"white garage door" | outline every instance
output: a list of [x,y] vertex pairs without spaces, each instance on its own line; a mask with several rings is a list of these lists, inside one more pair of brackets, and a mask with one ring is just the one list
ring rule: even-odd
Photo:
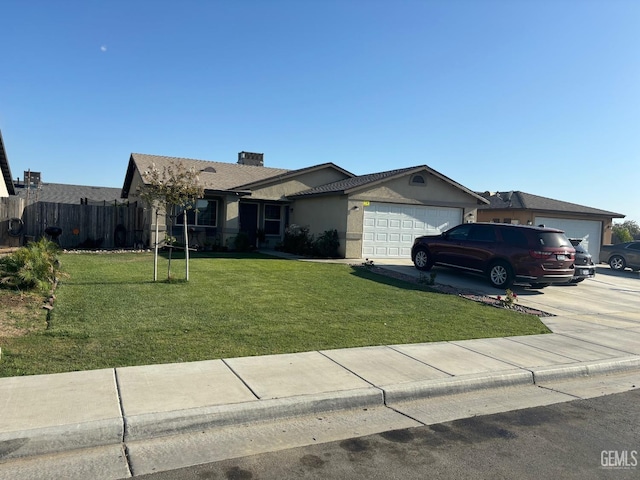
[[599,263],[599,255],[601,243],[601,239],[602,223],[598,221],[594,221],[567,219],[544,217],[535,217],[535,225],[543,224],[548,227],[564,230],[567,237],[572,238],[583,238],[582,244],[592,256],[595,263]]
[[373,202],[365,207],[363,225],[363,245],[362,252],[363,258],[410,258],[413,242],[416,237],[431,234],[437,234],[454,226],[462,223],[462,209],[458,208],[414,206]]

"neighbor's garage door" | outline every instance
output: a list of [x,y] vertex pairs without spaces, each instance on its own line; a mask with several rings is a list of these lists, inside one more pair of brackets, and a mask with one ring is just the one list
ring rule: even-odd
[[601,243],[601,238],[602,224],[598,221],[592,221],[569,219],[565,219],[545,217],[535,217],[535,225],[543,224],[548,227],[564,230],[567,238],[583,238],[582,244],[591,254],[595,263],[599,263],[599,255]]
[[410,258],[412,245],[415,238],[422,235],[437,234],[456,225],[462,223],[462,209],[458,208],[413,206],[373,202],[365,207],[363,225],[363,245],[362,252],[363,258]]

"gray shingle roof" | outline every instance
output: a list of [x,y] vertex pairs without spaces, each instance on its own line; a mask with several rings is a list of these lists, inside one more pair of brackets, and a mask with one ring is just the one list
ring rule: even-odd
[[199,173],[199,178],[203,187],[208,190],[230,190],[262,180],[289,172],[289,170],[259,166],[246,165],[184,158],[132,153],[129,168],[123,189],[123,196],[127,196],[130,182],[131,162],[135,163],[140,172],[144,172],[154,165],[161,171],[166,167],[182,162],[186,168],[195,168]]
[[[121,191],[119,188],[85,186],[50,183],[42,182],[39,189],[31,188],[28,193],[30,202],[34,201],[59,203],[68,204],[81,204],[86,198],[89,204],[93,203],[104,202],[110,203],[115,202],[121,203],[120,195]],[[22,183],[16,186],[16,195],[25,199],[27,198],[27,190]]]
[[478,207],[481,209],[508,209],[527,210],[544,211],[558,213],[575,213],[595,215],[617,218],[622,218],[626,215],[618,213],[549,198],[518,191],[510,192],[499,192],[492,194],[488,191],[481,194],[482,196],[490,201],[490,205],[485,205]]
[[390,171],[357,176],[306,190],[290,196],[295,197],[318,195],[336,193],[343,193],[353,189],[393,177],[397,175],[402,175],[416,169],[416,167],[410,167],[408,168],[398,169]]
[[396,177],[400,177],[408,174],[421,172],[425,171],[430,174],[435,176],[445,182],[462,190],[475,198],[479,202],[485,203],[486,201],[483,197],[425,165],[417,166],[358,176],[303,191],[294,195],[288,195],[293,198],[298,197],[320,195],[347,193],[362,187],[369,186]]

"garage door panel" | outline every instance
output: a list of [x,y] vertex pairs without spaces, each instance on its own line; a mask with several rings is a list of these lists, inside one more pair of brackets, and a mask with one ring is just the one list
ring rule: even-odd
[[414,238],[414,236],[410,234],[405,234],[402,234],[400,241],[403,243],[411,243],[412,245]]
[[379,203],[372,203],[365,207],[363,223],[363,239],[362,256],[369,258],[409,258],[414,239],[419,236],[431,234],[437,234],[462,222],[462,209],[458,208],[440,207],[413,206]]
[[595,221],[571,219],[554,218],[550,217],[535,217],[535,225],[543,224],[548,227],[562,229],[568,238],[582,238],[582,246],[592,255],[594,262],[598,263],[601,244],[601,239],[602,223],[599,221]]

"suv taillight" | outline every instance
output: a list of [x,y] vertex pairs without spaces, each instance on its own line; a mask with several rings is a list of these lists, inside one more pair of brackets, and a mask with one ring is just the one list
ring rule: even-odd
[[530,250],[529,253],[531,257],[538,259],[546,259],[553,255],[553,252],[545,251],[540,251]]

